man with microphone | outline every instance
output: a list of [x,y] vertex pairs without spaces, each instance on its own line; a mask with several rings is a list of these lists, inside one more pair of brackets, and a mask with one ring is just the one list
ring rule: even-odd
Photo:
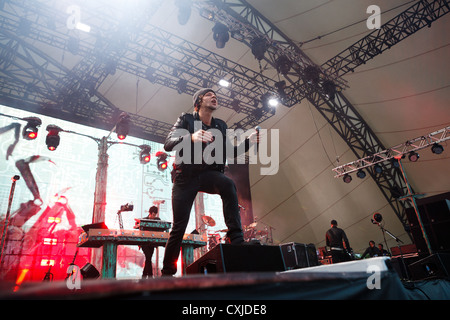
[[[182,241],[190,216],[191,209],[197,192],[202,192],[220,195],[223,203],[223,211],[225,223],[228,229],[227,236],[232,244],[242,244],[244,241],[235,183],[228,177],[224,173],[227,152],[230,148],[231,143],[227,137],[227,124],[220,119],[212,117],[219,106],[217,96],[212,88],[202,88],[193,95],[194,113],[184,113],[179,117],[166,138],[164,145],[165,151],[177,151],[173,174],[174,180],[172,192],[173,226],[165,248],[162,275],[172,275],[176,273],[177,269],[176,263],[179,255]],[[220,143],[214,139],[220,135],[223,149],[218,157],[213,157],[213,162],[203,158],[205,149],[214,142],[216,147]],[[250,144],[259,142],[258,135],[255,131],[244,141],[245,149],[238,146],[231,146],[231,150],[234,150],[234,157],[238,156],[238,150],[248,151]],[[190,150],[176,148],[181,144],[189,146]]]

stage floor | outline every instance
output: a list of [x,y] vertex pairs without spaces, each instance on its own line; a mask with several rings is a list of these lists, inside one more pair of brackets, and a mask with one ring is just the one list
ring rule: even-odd
[[107,280],[98,279],[92,280],[81,280],[77,283],[64,281],[59,281],[32,283],[23,283],[14,293],[14,284],[2,284],[0,299],[6,300],[33,299],[95,300],[112,299],[180,300],[188,301],[211,300],[235,301],[240,300],[251,301],[329,300],[450,300],[450,281],[442,279],[422,281],[403,281],[390,265],[388,258],[374,258],[358,261],[278,272],[245,272],[186,275],[182,277],[164,277],[149,279]]

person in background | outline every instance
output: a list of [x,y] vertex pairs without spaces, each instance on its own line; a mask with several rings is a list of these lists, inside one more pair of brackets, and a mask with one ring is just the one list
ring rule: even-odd
[[374,257],[381,256],[381,254],[379,250],[375,245],[375,243],[372,239],[370,242],[369,240],[369,246],[361,256],[361,259],[365,259],[366,255],[371,258]]
[[[145,262],[142,277],[143,279],[148,278],[152,278],[153,276],[153,271],[152,258],[155,248],[155,246],[151,245],[142,245],[141,248],[145,256]],[[152,206],[149,210],[149,215],[144,219],[157,220],[161,220],[158,216],[158,207],[154,206]]]
[[332,259],[333,264],[341,262],[350,261],[351,259],[346,250],[350,250],[350,245],[346,234],[343,229],[337,227],[337,221],[332,219],[331,223],[331,227],[326,233],[326,245],[330,247]]

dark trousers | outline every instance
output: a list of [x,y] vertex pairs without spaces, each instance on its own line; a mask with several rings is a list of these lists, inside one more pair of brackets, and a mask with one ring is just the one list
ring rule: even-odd
[[176,273],[177,269],[176,263],[179,255],[183,237],[189,221],[191,209],[196,196],[198,192],[203,192],[213,194],[220,194],[223,205],[224,220],[228,230],[227,236],[230,240],[231,244],[240,244],[244,241],[237,195],[235,184],[232,180],[219,171],[211,171],[202,171],[188,175],[180,173],[175,177],[172,193],[173,225],[170,235],[165,248],[162,273],[164,275],[172,275]]
[[152,277],[153,275],[152,260],[151,262],[155,247],[153,246],[142,246],[141,248],[145,256],[145,262],[142,277]]
[[342,262],[350,261],[351,260],[348,254],[343,250],[333,250],[332,248],[331,252],[332,260],[333,264],[337,263]]

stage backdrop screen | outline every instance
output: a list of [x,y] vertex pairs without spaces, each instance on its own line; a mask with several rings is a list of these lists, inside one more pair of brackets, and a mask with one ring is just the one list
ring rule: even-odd
[[[72,262],[81,268],[90,261],[89,248],[77,248],[78,237],[82,230],[81,226],[92,223],[97,169],[99,157],[99,141],[110,132],[0,105],[0,209],[2,230],[9,207],[10,219],[5,235],[1,266],[2,280],[40,281],[49,276],[55,279],[65,279],[68,267]],[[121,212],[124,229],[133,229],[136,219],[147,216],[149,208],[159,202],[161,220],[172,222],[171,193],[172,186],[171,173],[173,158],[170,153],[169,169],[162,171],[157,169],[155,153],[163,150],[162,144],[129,136],[121,144],[114,131],[109,137],[107,177],[105,223],[109,229],[119,229],[119,210],[122,205],[133,204],[133,211]],[[145,255],[137,246],[118,246],[117,278],[141,278]],[[213,233],[226,228],[223,219],[221,200],[219,196],[204,194],[204,210],[217,224],[206,232]],[[22,131],[27,123],[25,117],[38,117],[42,121],[36,140],[23,139]],[[68,132],[60,132],[60,145],[53,151],[47,150],[46,139],[48,125],[55,125]],[[142,165],[139,160],[140,148],[136,147],[145,144],[151,146],[151,162]],[[155,271],[161,270],[164,248],[160,246],[153,258]],[[195,230],[194,207],[187,232]],[[12,195],[12,177],[19,175]],[[22,172],[29,172],[24,177]]]

